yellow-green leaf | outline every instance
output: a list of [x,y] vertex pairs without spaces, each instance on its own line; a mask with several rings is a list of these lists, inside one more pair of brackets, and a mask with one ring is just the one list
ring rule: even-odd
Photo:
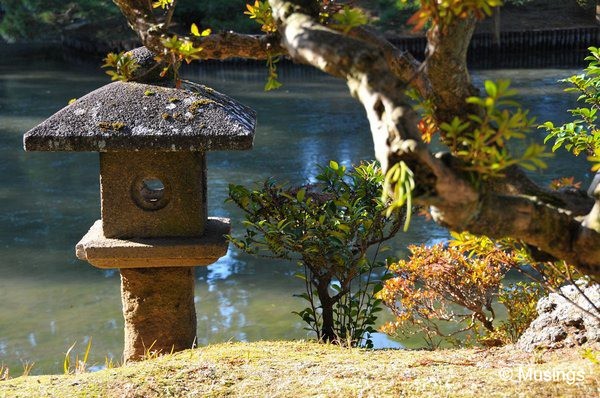
[[196,36],[200,36],[200,33],[198,28],[196,24],[194,23],[192,23],[190,30],[192,35]]

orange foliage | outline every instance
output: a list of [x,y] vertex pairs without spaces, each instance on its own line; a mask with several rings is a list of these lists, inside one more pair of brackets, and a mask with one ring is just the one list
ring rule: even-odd
[[430,143],[433,136],[436,132],[438,128],[436,124],[432,115],[428,114],[422,117],[417,126],[421,134],[423,141],[427,143]]
[[[387,333],[397,333],[406,334],[406,327],[411,325],[431,336],[450,337],[454,334],[483,326],[488,332],[493,332],[494,328],[492,323],[495,316],[492,303],[500,288],[502,279],[507,271],[518,264],[518,259],[510,253],[495,247],[490,247],[486,252],[476,255],[468,256],[455,247],[445,247],[441,243],[431,247],[419,246],[408,247],[412,254],[408,261],[400,261],[390,266],[390,271],[397,276],[386,281],[378,296],[392,311],[396,317],[396,321],[386,324],[381,330]],[[456,330],[449,334],[441,329],[439,320],[461,324],[462,329]],[[458,313],[453,309],[458,305],[467,312]]]
[[421,6],[419,10],[407,21],[415,27],[412,29],[416,31],[421,30],[430,20],[435,25],[439,26],[443,29],[449,25],[454,18],[466,18],[472,15],[478,19],[482,19],[492,14],[492,8],[502,5],[502,0],[420,0]]
[[571,188],[580,189],[581,187],[582,182],[575,182],[574,177],[563,177],[558,179],[552,180],[550,184],[550,188],[553,190],[558,190],[562,188]]

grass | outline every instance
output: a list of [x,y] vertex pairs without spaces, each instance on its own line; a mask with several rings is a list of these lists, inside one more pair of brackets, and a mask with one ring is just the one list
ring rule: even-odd
[[80,360],[78,355],[76,356],[73,369],[72,370],[71,353],[78,342],[75,342],[69,347],[65,355],[63,363],[63,370],[64,374],[69,374],[73,373],[77,374],[86,372],[88,364],[88,359],[91,348],[92,342],[92,338],[90,338],[87,345],[85,353],[83,359]]
[[225,343],[167,355],[147,361],[93,373],[20,377],[0,382],[0,397],[225,397],[314,397],[423,397],[440,396],[463,397],[475,396],[496,397],[515,396],[530,397],[591,397],[600,395],[600,366],[585,357],[583,349],[568,349],[540,354],[527,354],[508,347],[493,349],[458,349],[431,351],[389,350],[362,350],[301,341],[287,342]]

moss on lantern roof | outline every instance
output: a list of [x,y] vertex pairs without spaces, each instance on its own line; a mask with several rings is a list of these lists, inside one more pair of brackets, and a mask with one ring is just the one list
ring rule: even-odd
[[97,89],[62,109],[24,135],[24,146],[26,151],[96,151],[100,152],[149,150],[160,151],[246,150],[252,147],[257,115],[253,110],[222,94],[202,85],[185,81],[181,88],[130,82],[115,82]]

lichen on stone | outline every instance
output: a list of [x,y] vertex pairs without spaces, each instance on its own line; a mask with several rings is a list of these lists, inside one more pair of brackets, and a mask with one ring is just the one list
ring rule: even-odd
[[188,108],[189,112],[195,113],[200,107],[213,103],[215,103],[215,101],[207,98],[202,98],[192,102]]
[[119,131],[126,127],[125,123],[120,121],[112,122],[105,121],[101,121],[98,123],[98,127],[103,130],[112,130]]
[[[99,140],[104,140],[104,145],[100,150],[104,152],[139,149],[170,150],[173,143],[179,148],[186,148],[191,144],[206,151],[229,149],[239,150],[251,148],[255,124],[255,113],[250,109],[215,91],[208,95],[209,90],[190,83],[189,88],[181,89],[138,83],[114,82],[80,98],[75,106],[66,107],[27,133],[24,140],[26,150],[59,151],[99,151]],[[123,140],[124,133],[130,136],[131,140]],[[168,102],[168,98],[176,98],[180,101]],[[144,95],[148,91],[154,95]],[[177,134],[173,128],[178,128]]]

